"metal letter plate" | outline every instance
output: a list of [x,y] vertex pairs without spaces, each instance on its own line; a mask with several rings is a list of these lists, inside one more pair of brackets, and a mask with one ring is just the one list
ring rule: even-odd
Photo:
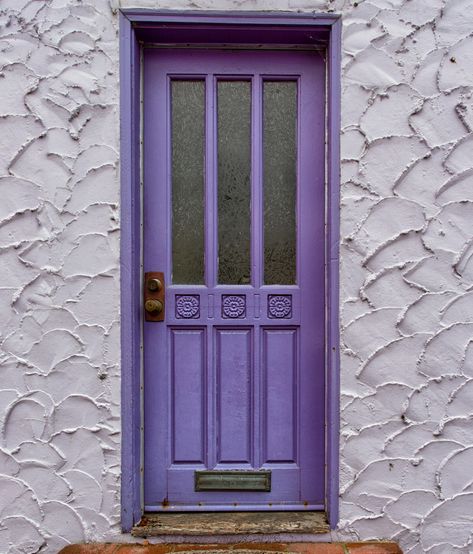
[[210,471],[195,471],[195,491],[218,491],[233,490],[258,491],[271,492],[271,471]]

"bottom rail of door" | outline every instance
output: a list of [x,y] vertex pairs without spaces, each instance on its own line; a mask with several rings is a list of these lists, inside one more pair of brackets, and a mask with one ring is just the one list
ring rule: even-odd
[[286,504],[282,503],[260,504],[242,504],[238,503],[221,505],[215,504],[206,504],[202,503],[201,505],[174,504],[172,505],[144,505],[145,512],[212,512],[227,511],[227,512],[240,511],[321,511],[325,510],[325,506],[321,504]]

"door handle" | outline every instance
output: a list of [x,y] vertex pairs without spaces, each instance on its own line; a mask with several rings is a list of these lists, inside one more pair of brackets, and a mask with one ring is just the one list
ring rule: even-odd
[[145,308],[146,312],[153,314],[157,314],[161,313],[163,309],[163,305],[162,304],[159,300],[151,299],[147,299],[145,303]]
[[146,272],[144,276],[144,296],[143,300],[144,304],[145,321],[154,322],[164,321],[165,313],[165,297],[164,274],[161,272]]

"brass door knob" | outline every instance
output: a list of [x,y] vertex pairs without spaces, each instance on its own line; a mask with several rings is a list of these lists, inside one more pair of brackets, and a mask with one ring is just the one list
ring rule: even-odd
[[149,313],[158,314],[162,312],[163,310],[163,305],[161,301],[154,299],[149,299],[145,301],[144,309]]
[[162,288],[162,283],[159,279],[155,278],[151,278],[147,280],[147,286],[148,290],[154,292],[154,291],[159,292]]

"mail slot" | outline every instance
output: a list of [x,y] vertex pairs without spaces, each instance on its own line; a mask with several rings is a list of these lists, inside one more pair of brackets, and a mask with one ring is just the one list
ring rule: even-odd
[[271,471],[210,471],[195,471],[195,491],[224,491],[229,490],[260,491],[271,492]]

